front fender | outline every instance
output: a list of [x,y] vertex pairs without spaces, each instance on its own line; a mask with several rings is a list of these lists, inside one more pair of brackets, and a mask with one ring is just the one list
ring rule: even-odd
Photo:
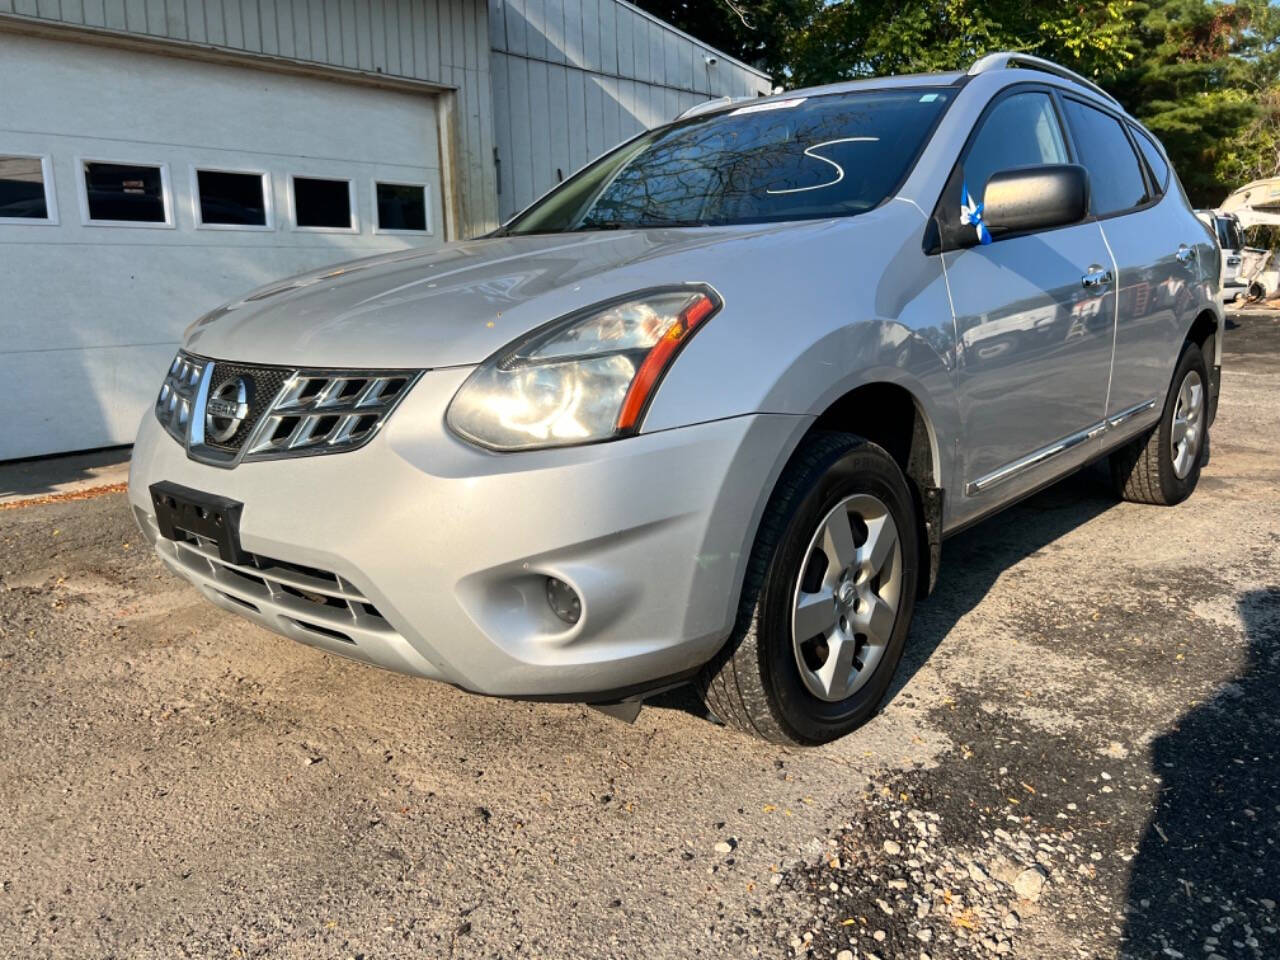
[[[954,446],[950,439],[959,436],[960,425],[954,385],[950,308],[935,327],[914,331],[900,321],[874,320],[835,328],[787,360],[775,353],[767,377],[735,377],[723,372],[704,373],[699,382],[702,396],[683,405],[675,403],[665,383],[658,397],[669,401],[664,410],[656,406],[645,423],[645,431],[679,425],[662,421],[684,408],[715,413],[709,419],[753,413],[793,414],[816,418],[847,393],[872,383],[890,383],[901,387],[914,397],[926,420],[933,449],[933,461],[940,487],[953,488]],[[784,451],[784,460],[793,450]]]

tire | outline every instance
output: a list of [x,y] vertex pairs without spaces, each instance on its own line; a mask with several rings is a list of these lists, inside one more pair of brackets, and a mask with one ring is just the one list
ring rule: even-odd
[[[768,741],[814,746],[844,736],[868,720],[883,700],[902,655],[912,616],[920,573],[919,537],[914,497],[901,470],[885,449],[851,434],[817,432],[806,438],[788,463],[766,507],[750,557],[735,627],[723,649],[704,667],[698,681],[708,709],[726,724]],[[821,623],[820,631],[802,644],[793,643],[793,617],[801,624]],[[851,564],[832,565],[828,553],[852,557]],[[841,517],[851,540],[840,541]],[[856,576],[840,576],[842,570],[856,569]],[[839,678],[846,666],[850,671],[847,683]]]
[[[1161,419],[1156,426],[1110,455],[1110,466],[1113,484],[1119,497],[1130,502],[1158,505],[1174,505],[1186,499],[1196,487],[1208,442],[1209,376],[1200,347],[1189,342],[1184,347],[1174,374]],[[1184,439],[1190,446],[1176,458],[1173,441],[1175,429],[1186,422]],[[1188,400],[1198,390],[1196,401]]]

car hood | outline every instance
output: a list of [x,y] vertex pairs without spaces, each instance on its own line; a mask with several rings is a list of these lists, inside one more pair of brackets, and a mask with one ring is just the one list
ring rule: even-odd
[[204,316],[187,331],[186,349],[215,359],[310,367],[431,368],[478,363],[520,335],[570,312],[611,297],[651,287],[698,281],[721,287],[735,272],[768,262],[781,244],[791,248],[795,239],[833,229],[834,221],[686,229],[638,230],[496,237],[451,244],[431,251],[409,250],[334,266],[263,287]]

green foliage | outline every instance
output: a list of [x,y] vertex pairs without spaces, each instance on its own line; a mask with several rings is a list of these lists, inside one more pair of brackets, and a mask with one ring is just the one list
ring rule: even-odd
[[1036,4],[1011,0],[906,0],[898,4],[880,4],[850,0],[841,0],[825,5],[807,26],[789,36],[788,57],[793,83],[805,85],[863,76],[966,68],[986,52],[1005,49],[1024,51],[1051,58],[1087,73],[1121,64],[1128,57],[1126,12],[1131,0],[1050,0]]
[[637,6],[680,28],[725,53],[766,71],[779,82],[789,73],[786,60],[787,38],[812,20],[822,8],[824,0],[635,0]]
[[1265,0],[903,0],[895,3],[854,0],[639,0],[640,5],[737,57],[767,69],[779,84],[796,87],[866,76],[962,69],[993,50],[1021,50],[1051,59],[1091,77],[1110,90],[1163,141],[1192,200],[1198,206],[1217,206],[1229,191],[1249,180],[1280,174],[1280,6]]
[[1274,47],[1274,12],[1266,4],[1206,2],[1202,0],[1153,0],[1135,5],[1130,15],[1132,57],[1126,67],[1104,78],[1104,84],[1163,141],[1194,204],[1214,207],[1235,187],[1240,172],[1255,163],[1254,148],[1244,137],[1259,117],[1258,98],[1276,78],[1265,75],[1273,55],[1266,53],[1268,30]]

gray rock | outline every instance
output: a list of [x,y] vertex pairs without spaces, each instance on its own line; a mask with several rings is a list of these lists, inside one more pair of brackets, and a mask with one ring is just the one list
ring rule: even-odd
[[901,852],[901,845],[897,842],[893,840],[885,840],[883,844],[883,848],[886,853],[893,856],[898,856]]
[[1025,900],[1038,901],[1047,877],[1042,867],[1035,866],[1024,870],[1018,874],[1013,883],[1013,887],[1018,896]]

